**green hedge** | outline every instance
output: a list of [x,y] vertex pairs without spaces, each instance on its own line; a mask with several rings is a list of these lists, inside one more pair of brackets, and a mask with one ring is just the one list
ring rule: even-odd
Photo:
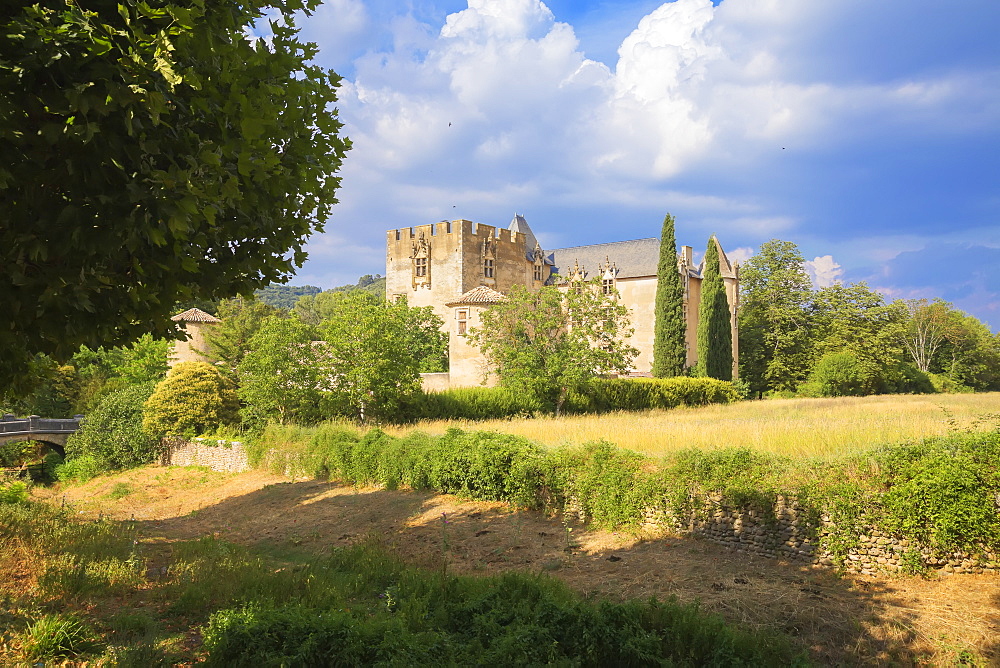
[[[616,411],[637,411],[735,402],[739,399],[739,393],[731,382],[707,378],[678,377],[665,379],[640,378],[596,379],[585,392],[570,392],[565,409],[567,413],[600,413]],[[542,407],[529,397],[501,387],[492,388],[478,387],[419,394],[402,408],[401,422],[427,419],[486,420],[532,416],[542,412]]]
[[[646,509],[659,509],[683,518],[700,511],[709,495],[721,494],[726,505],[756,509],[765,519],[772,513],[778,495],[795,496],[813,522],[823,513],[831,515],[841,536],[828,537],[826,548],[842,553],[861,529],[874,527],[939,551],[1000,549],[1000,431],[958,434],[880,448],[834,463],[799,461],[742,448],[682,451],[660,462],[602,441],[550,450],[523,438],[504,434],[453,429],[438,437],[416,432],[398,439],[375,429],[363,435],[344,426],[326,425],[309,430],[272,426],[252,445],[251,460],[300,475],[328,478],[368,485],[400,486],[459,494],[474,499],[508,502],[524,508],[562,512],[569,504],[596,526],[607,528],[636,527],[643,522]],[[275,450],[268,443],[284,443]]]

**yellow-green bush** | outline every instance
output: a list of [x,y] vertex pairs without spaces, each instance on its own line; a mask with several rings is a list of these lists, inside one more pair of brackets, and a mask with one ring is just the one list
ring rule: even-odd
[[144,405],[143,427],[149,432],[158,436],[193,436],[199,433],[216,429],[221,425],[237,422],[238,416],[238,400],[233,384],[211,365],[204,362],[185,362],[175,366],[165,380],[161,381]]

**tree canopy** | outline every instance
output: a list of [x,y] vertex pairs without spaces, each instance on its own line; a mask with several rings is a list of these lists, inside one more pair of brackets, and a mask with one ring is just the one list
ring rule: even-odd
[[627,309],[618,301],[616,292],[604,295],[601,284],[595,282],[572,284],[564,291],[550,285],[533,292],[521,286],[514,286],[504,302],[493,305],[482,313],[482,325],[472,331],[470,337],[496,369],[501,385],[523,392],[537,399],[540,404],[558,415],[570,391],[581,389],[601,373],[626,372],[638,351],[625,341],[633,332],[629,324]]
[[761,245],[759,252],[749,259],[741,268],[741,294],[739,316],[739,360],[740,378],[749,384],[751,390],[759,394],[773,390],[792,391],[808,376],[811,364],[809,321],[809,308],[813,287],[804,267],[804,260],[795,243],[773,239]]
[[[9,281],[0,296],[5,325],[0,328],[0,385],[13,382],[36,352],[67,360],[83,343],[91,347],[124,345],[148,332],[159,338],[178,335],[170,317],[177,303],[249,293],[272,282],[284,282],[304,260],[303,243],[329,216],[339,182],[335,175],[349,146],[332,107],[338,76],[309,64],[316,46],[298,40],[293,13],[316,8],[319,0],[170,0],[149,4],[135,0],[6,2],[0,10],[0,168],[0,258]],[[266,15],[271,36],[254,40],[247,34]]]

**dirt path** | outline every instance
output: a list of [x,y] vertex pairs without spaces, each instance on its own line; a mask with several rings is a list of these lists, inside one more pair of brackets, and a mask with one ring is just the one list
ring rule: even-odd
[[448,495],[360,488],[319,481],[296,481],[266,473],[222,474],[193,469],[151,467],[47,493],[53,501],[70,503],[83,517],[102,515],[137,521],[150,546],[209,535],[244,544],[320,554],[335,546],[374,536],[411,562],[461,573],[488,574],[511,569],[548,572],[581,592],[616,598],[675,597],[683,601],[700,600],[703,608],[748,625],[778,628],[799,638],[818,662],[826,664],[957,664],[968,658],[970,651],[990,665],[1000,666],[1000,578],[984,575],[955,575],[936,578],[839,576],[828,571],[747,555],[692,538],[592,531],[532,512],[513,512],[504,504],[467,502]]

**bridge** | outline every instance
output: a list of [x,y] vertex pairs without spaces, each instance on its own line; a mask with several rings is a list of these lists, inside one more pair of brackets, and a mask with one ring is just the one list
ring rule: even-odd
[[78,415],[68,419],[48,419],[34,415],[23,418],[19,418],[11,414],[4,414],[0,419],[0,445],[30,440],[46,443],[63,453],[67,437],[78,430],[84,416]]

